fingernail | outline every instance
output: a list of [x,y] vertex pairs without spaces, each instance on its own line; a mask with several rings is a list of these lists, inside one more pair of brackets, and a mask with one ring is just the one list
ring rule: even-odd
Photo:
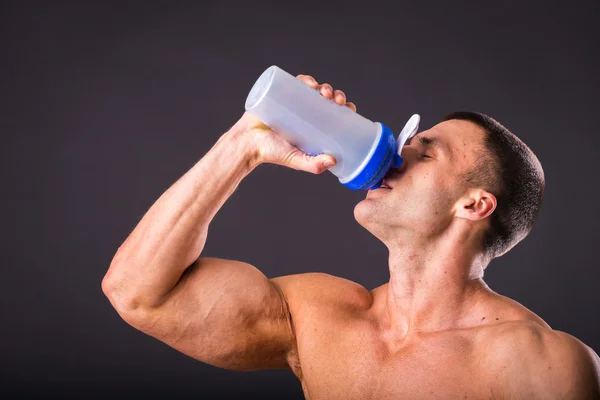
[[328,168],[334,165],[335,164],[332,160],[328,159],[329,160],[325,160],[323,164],[326,168]]

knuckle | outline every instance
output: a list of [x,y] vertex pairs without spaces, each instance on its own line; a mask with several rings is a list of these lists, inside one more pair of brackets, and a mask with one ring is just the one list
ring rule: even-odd
[[323,94],[325,94],[329,93],[333,94],[333,88],[328,84],[323,84],[320,89]]
[[314,87],[318,86],[318,84],[314,78],[312,76],[308,75],[301,74],[296,77],[304,83],[314,88]]
[[307,83],[311,83],[315,81],[313,77],[309,75],[304,74],[300,74],[296,77],[299,79]]

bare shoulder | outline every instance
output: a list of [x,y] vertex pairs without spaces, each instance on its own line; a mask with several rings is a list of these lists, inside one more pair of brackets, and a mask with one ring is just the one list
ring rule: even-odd
[[[530,321],[544,328],[551,329],[551,327],[540,317],[532,311],[517,301],[506,296],[496,293],[494,293],[496,300],[496,307],[498,314],[496,319],[499,323],[508,322],[513,322],[517,324],[513,326],[520,325],[517,323],[524,323],[523,327],[528,326]],[[505,326],[499,326],[502,330]],[[491,322],[496,322],[492,320]]]
[[483,339],[484,357],[493,375],[502,377],[502,383],[509,396],[533,398],[600,399],[600,361],[597,354],[592,349],[576,338],[564,332],[553,330],[546,325],[532,320],[516,320],[491,326]]
[[372,301],[371,294],[366,288],[359,284],[350,280],[325,273],[319,272],[310,272],[279,277],[271,279],[274,284],[280,288],[289,304],[292,314],[301,307],[304,308],[316,306],[321,307],[328,305],[336,307],[355,307],[360,308],[364,307],[368,308]]
[[270,279],[274,286],[281,292],[296,341],[294,347],[288,355],[287,361],[290,367],[299,380],[303,382],[303,369],[301,365],[298,343],[307,331],[311,329],[315,324],[333,324],[337,317],[347,320],[349,315],[356,315],[356,310],[367,310],[373,302],[369,291],[361,285],[347,279],[320,272],[305,273],[283,276]]

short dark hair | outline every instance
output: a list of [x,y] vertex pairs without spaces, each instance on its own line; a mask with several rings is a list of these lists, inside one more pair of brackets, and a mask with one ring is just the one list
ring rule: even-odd
[[494,119],[482,113],[459,111],[445,116],[442,120],[464,120],[475,124],[484,131],[483,149],[476,164],[464,177],[467,187],[480,187],[495,195],[497,200],[496,208],[490,217],[490,222],[483,238],[483,252],[489,260],[503,255],[529,234],[541,207],[544,192],[545,178],[541,163],[525,143]]

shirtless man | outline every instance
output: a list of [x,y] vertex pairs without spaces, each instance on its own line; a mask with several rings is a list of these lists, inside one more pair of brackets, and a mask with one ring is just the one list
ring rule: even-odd
[[[521,141],[493,120],[472,113],[455,114],[430,129],[417,134],[402,150],[403,166],[387,174],[384,187],[369,192],[354,208],[355,220],[385,244],[389,251],[390,282],[371,290],[349,280],[323,273],[306,273],[269,279],[254,266],[239,261],[201,257],[210,222],[244,177],[262,163],[273,163],[316,174],[326,171],[325,161],[336,161],[331,155],[307,156],[246,112],[230,130],[224,133],[208,153],[156,201],[116,253],[101,287],[120,316],[130,325],[205,363],[230,370],[289,369],[297,376],[307,399],[599,399],[600,360],[595,352],[573,336],[551,329],[542,319],[518,303],[491,290],[483,280],[483,272],[490,261],[506,252],[529,233],[543,200],[544,175],[538,159]],[[303,74],[297,77],[340,105],[356,110],[344,93]]]

